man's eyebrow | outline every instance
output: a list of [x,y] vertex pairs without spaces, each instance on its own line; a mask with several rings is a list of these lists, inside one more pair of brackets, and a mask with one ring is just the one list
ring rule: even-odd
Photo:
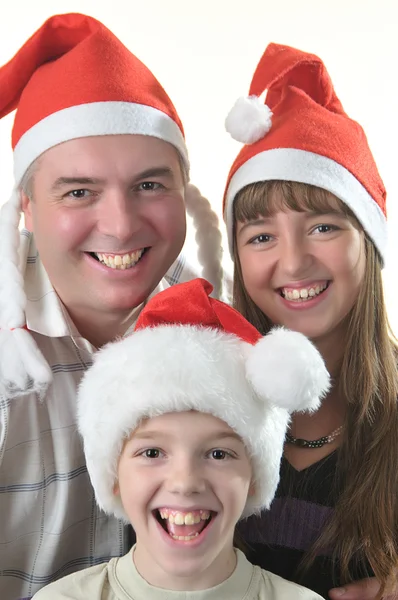
[[67,185],[71,186],[96,185],[104,183],[104,180],[96,178],[80,177],[58,177],[54,182],[50,188],[54,191]]
[[149,168],[139,173],[134,176],[133,181],[138,181],[146,179],[149,179],[153,177],[160,177],[164,176],[169,177],[174,177],[174,173],[173,169],[167,166],[161,166]]

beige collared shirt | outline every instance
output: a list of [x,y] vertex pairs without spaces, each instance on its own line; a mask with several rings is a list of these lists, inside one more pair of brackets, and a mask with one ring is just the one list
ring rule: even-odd
[[[32,234],[22,231],[21,262],[25,266],[25,289],[28,299],[26,314],[28,327],[52,370],[53,380],[42,403],[34,393],[11,399],[0,397],[0,600],[14,600],[29,598],[45,585],[58,578],[78,570],[98,564],[123,555],[131,545],[128,535],[128,529],[115,519],[105,515],[97,508],[86,468],[81,440],[76,427],[76,390],[84,372],[91,365],[94,347],[80,336],[54,291],[38,255]],[[180,257],[153,294],[173,283],[191,278],[193,274],[184,268],[184,259]],[[143,306],[136,308],[136,318]]]

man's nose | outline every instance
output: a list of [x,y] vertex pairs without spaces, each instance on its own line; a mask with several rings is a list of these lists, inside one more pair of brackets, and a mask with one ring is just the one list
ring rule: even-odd
[[136,209],[132,200],[126,191],[118,189],[106,191],[97,208],[97,227],[99,232],[105,236],[112,237],[123,243],[129,240],[140,227],[141,221],[139,213]]

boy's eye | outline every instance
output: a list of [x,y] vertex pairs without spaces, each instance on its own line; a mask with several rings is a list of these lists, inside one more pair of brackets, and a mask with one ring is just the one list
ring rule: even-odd
[[160,454],[160,450],[156,448],[149,448],[144,451],[143,454],[146,458],[154,459],[159,458]]
[[215,449],[211,451],[211,457],[215,460],[222,460],[226,458],[228,456],[226,451],[219,449]]

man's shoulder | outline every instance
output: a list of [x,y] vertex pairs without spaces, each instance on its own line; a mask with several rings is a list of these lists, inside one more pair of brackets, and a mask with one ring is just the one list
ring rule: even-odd
[[270,572],[257,567],[261,573],[261,578],[258,600],[290,600],[294,598],[298,600],[322,600],[322,597],[315,592],[283,578]]
[[113,600],[114,597],[109,586],[109,580],[108,576],[110,565],[115,559],[112,559],[111,562],[99,564],[71,574],[46,586],[34,595],[33,600],[86,600],[90,597],[90,600]]

